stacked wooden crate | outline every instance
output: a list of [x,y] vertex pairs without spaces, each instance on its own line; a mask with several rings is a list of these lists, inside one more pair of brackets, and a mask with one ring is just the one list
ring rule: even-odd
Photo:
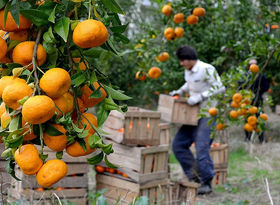
[[11,178],[10,174],[8,174],[5,168],[6,163],[5,159],[1,157],[1,155],[5,148],[3,143],[1,144],[0,145],[0,188],[1,192],[0,193],[1,195],[0,200],[2,200],[2,196],[5,203],[7,199],[8,190],[8,186],[9,187],[11,182]]
[[[96,174],[97,190],[108,189],[104,194],[107,200],[110,204],[114,204],[119,199],[121,204],[129,204],[138,196],[147,196],[149,199],[149,204],[169,204],[169,191],[168,166],[170,142],[170,129],[169,124],[160,124],[160,112],[152,111],[134,107],[129,107],[128,111],[125,115],[112,110],[109,116],[103,127],[104,131],[109,133],[105,135],[104,141],[106,144],[113,143],[114,152],[108,156],[109,161],[118,166],[117,172],[126,173],[122,177],[121,175],[107,172]],[[101,164],[101,166],[105,166],[105,163]]]
[[[26,203],[30,203],[30,202],[38,204],[58,204],[58,198],[62,201],[66,201],[74,203],[77,205],[87,205],[88,181],[88,176],[89,166],[86,160],[86,157],[82,157],[74,158],[70,156],[65,152],[63,156],[63,161],[67,164],[68,168],[67,176],[62,179],[57,183],[50,188],[46,189],[42,188],[37,182],[35,176],[28,176],[23,174],[17,166],[16,171],[16,176],[22,180],[18,181],[14,179],[12,181],[12,185],[10,188],[10,196],[16,201],[20,200]],[[46,148],[45,154],[48,154],[48,159],[56,159],[56,153]]]

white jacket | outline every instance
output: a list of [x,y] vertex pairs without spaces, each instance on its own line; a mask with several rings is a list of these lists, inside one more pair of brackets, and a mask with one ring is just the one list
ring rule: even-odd
[[[184,92],[189,93],[190,97],[189,96],[188,103],[191,104],[195,104],[201,102],[199,107],[206,107],[206,105],[208,98],[209,97],[225,91],[225,88],[222,83],[220,77],[217,72],[215,68],[211,65],[203,62],[199,60],[198,59],[196,63],[191,70],[185,70],[185,74],[184,76],[186,83],[172,94],[176,94],[183,95]],[[217,102],[213,101],[212,100],[211,105],[211,106],[215,106]]]

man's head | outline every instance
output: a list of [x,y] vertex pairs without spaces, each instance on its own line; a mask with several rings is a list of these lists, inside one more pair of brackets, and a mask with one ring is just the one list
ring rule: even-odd
[[253,64],[257,64],[257,60],[255,59],[251,59],[249,62],[249,66]]
[[197,60],[198,59],[196,50],[193,48],[189,46],[183,46],[179,48],[178,48],[176,52],[176,54],[180,62],[180,65],[184,67],[188,70],[191,70],[192,68],[195,64]]

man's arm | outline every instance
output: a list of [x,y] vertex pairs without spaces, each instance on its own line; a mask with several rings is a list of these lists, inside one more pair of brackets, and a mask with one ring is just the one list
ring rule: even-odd
[[188,92],[188,83],[187,82],[177,90],[172,91],[168,94],[172,96],[177,95],[183,95],[184,92]]

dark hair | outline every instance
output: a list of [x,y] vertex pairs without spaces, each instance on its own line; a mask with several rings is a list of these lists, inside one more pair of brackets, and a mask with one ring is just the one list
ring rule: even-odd
[[178,48],[176,52],[176,56],[177,56],[179,60],[197,60],[198,58],[196,50],[190,46],[182,46]]

